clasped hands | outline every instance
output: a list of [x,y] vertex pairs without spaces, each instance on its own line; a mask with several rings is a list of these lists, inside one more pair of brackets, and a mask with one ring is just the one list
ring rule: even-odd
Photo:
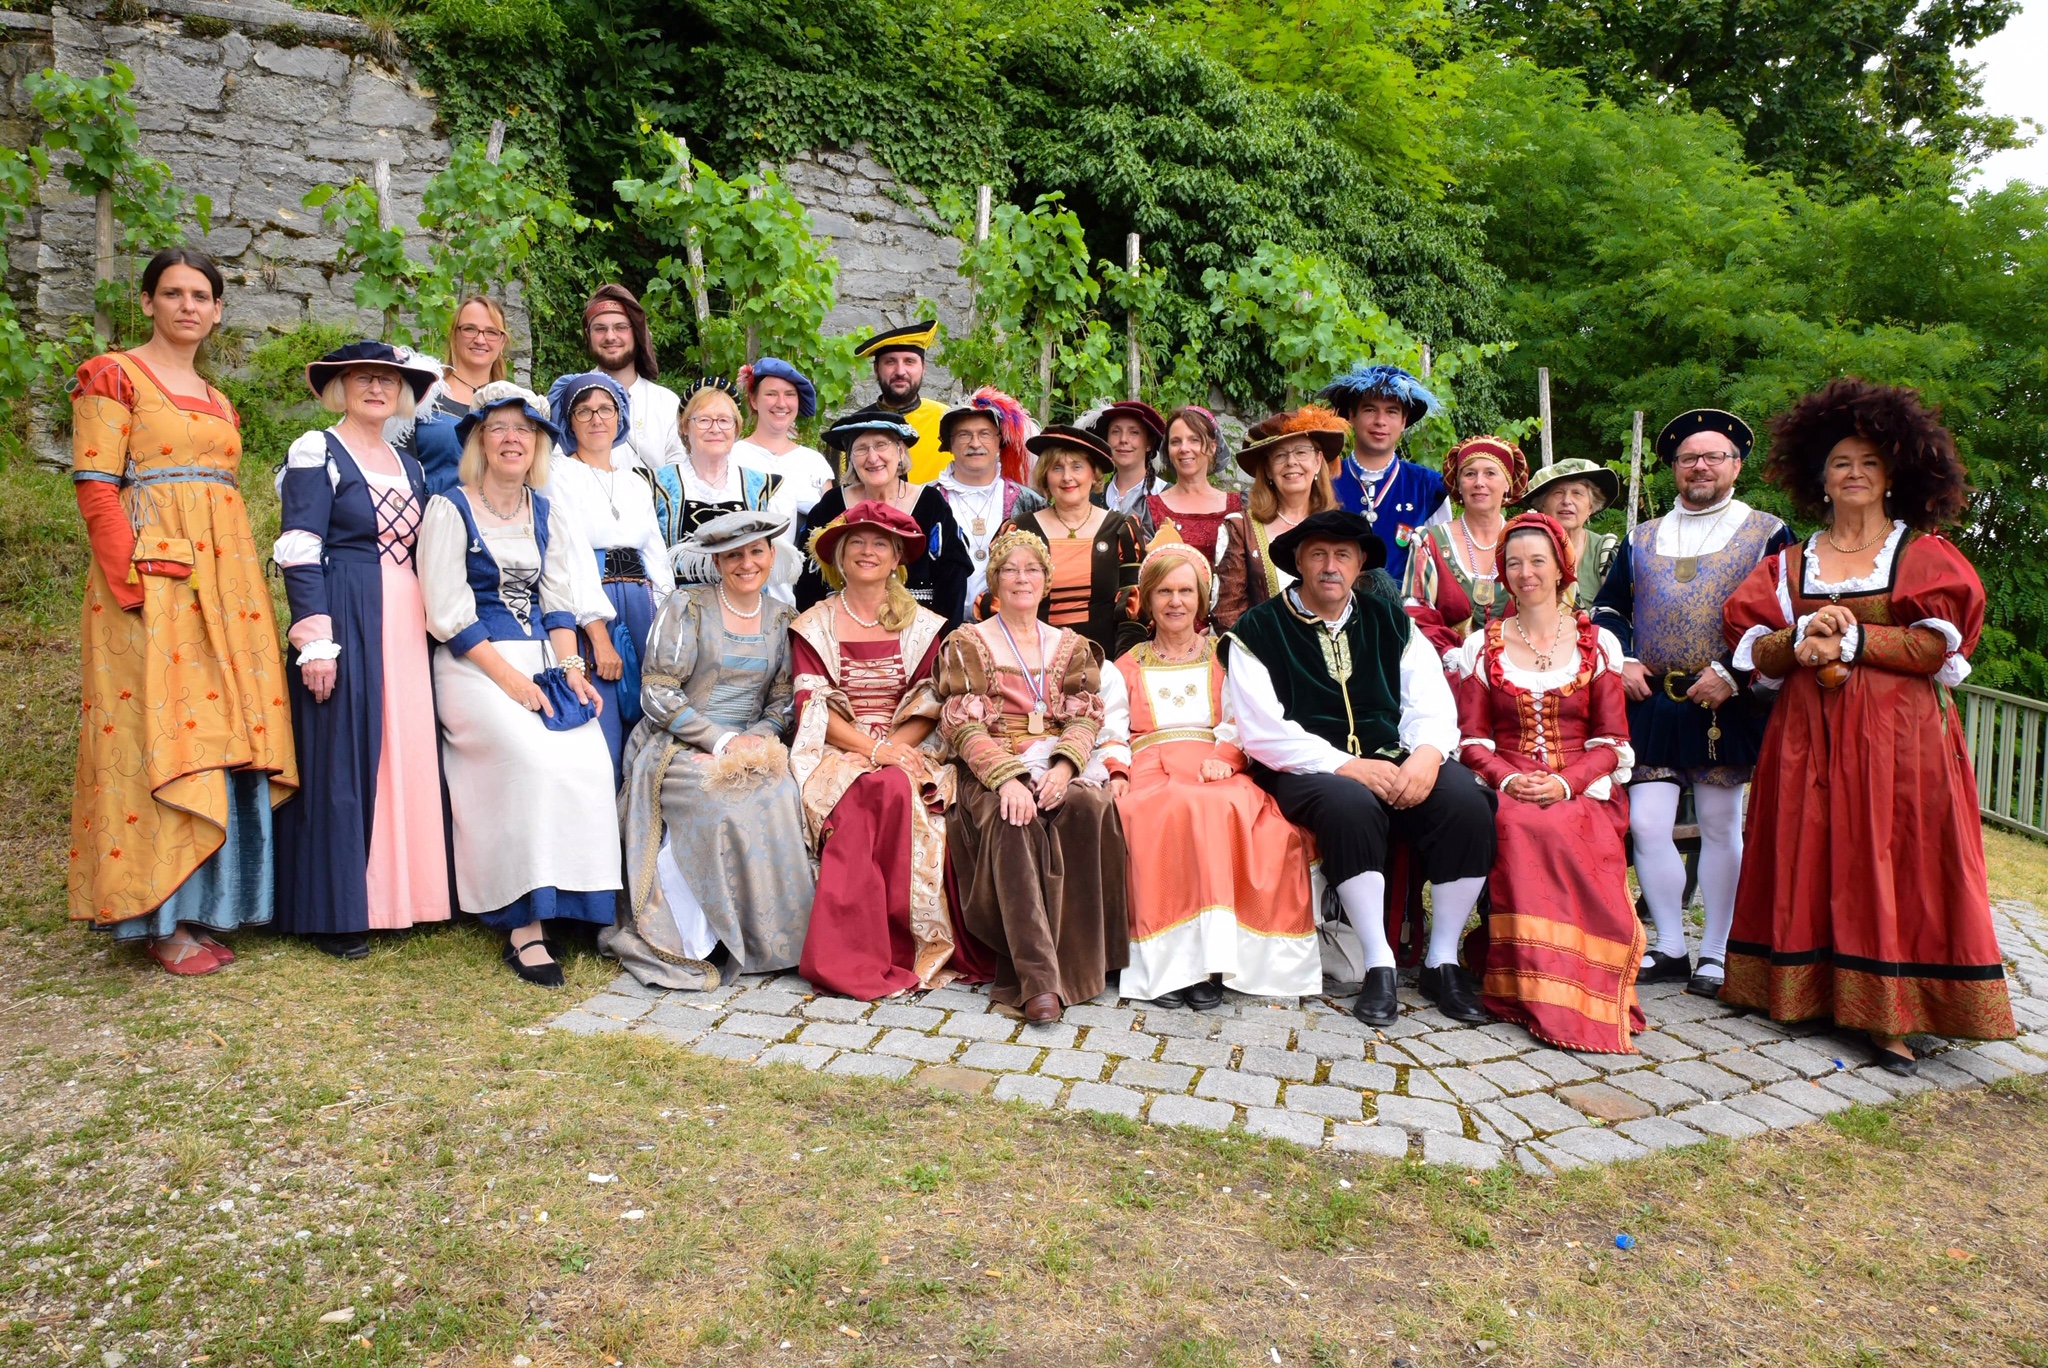
[[1036,780],[1028,783],[1021,776],[1007,780],[998,789],[1000,811],[1004,820],[1015,826],[1027,825],[1038,812],[1052,813],[1063,803],[1068,786],[1076,775],[1071,763],[1066,757],[1058,757]]
[[1857,626],[1857,620],[1851,611],[1839,604],[1831,603],[1821,607],[1809,618],[1797,651],[1797,659],[1801,665],[1816,667],[1841,660],[1848,633]]
[[1430,746],[1416,748],[1401,764],[1374,757],[1354,758],[1344,763],[1336,772],[1365,786],[1390,807],[1398,809],[1411,808],[1426,799],[1432,790],[1443,758]]

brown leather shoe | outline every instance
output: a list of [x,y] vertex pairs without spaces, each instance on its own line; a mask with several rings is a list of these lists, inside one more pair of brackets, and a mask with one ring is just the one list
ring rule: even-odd
[[1026,1020],[1033,1023],[1049,1023],[1058,1021],[1062,1013],[1062,1004],[1056,993],[1043,993],[1029,999],[1024,1003],[1023,1013]]

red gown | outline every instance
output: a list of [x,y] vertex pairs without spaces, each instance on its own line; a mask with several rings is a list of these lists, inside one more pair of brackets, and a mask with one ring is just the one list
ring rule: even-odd
[[[1786,1022],[1831,1017],[1838,1025],[1892,1035],[1919,1033],[1983,1039],[2012,1037],[2015,1027],[1990,910],[1975,779],[1949,686],[1960,681],[1981,632],[1986,597],[1976,572],[1956,548],[1940,536],[1903,533],[1880,587],[1864,591],[1808,592],[1804,548],[1796,545],[1763,559],[1723,611],[1725,639],[1764,676],[1784,679],[1752,781],[1741,872],[1721,998]],[[1847,683],[1824,691],[1814,671],[1797,664],[1791,643],[1797,622],[1833,600],[1849,608],[1863,627]]]
[[1646,1027],[1634,990],[1645,939],[1628,892],[1624,838],[1629,823],[1626,793],[1615,780],[1632,762],[1623,678],[1603,651],[1599,631],[1582,612],[1577,620],[1577,673],[1560,686],[1534,691],[1509,678],[1502,649],[1502,621],[1494,621],[1460,648],[1465,674],[1455,682],[1459,703],[1462,762],[1496,791],[1514,773],[1557,774],[1572,796],[1547,807],[1502,795],[1497,814],[1498,849],[1489,880],[1490,912],[1466,946],[1467,959],[1482,976],[1482,1001],[1488,1010],[1567,1050],[1632,1054],[1631,1034]]

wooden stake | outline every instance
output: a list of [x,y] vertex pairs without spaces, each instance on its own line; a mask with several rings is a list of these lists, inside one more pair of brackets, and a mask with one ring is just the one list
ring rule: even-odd
[[[390,229],[394,223],[392,204],[390,162],[380,157],[373,162],[373,187],[377,201],[378,224],[381,229]],[[398,308],[394,304],[384,310],[382,340],[389,342],[394,339],[397,330]]]
[[[708,322],[710,315],[703,257],[695,226],[693,223],[685,229],[685,245],[695,317],[699,326],[699,343],[702,344],[702,326]],[[685,165],[682,189],[687,196],[693,189],[693,177],[689,170],[689,155],[686,141],[679,141]]]
[[1039,364],[1040,397],[1037,418],[1041,428],[1049,422],[1052,391],[1052,369],[1055,341],[1053,334],[1048,332],[1043,342]]
[[[1126,371],[1128,398],[1134,401],[1140,399],[1141,362],[1138,314],[1134,309],[1127,311],[1127,348]],[[1127,235],[1127,270],[1135,275],[1141,267],[1141,242],[1139,233],[1132,232]]]
[[[111,187],[102,187],[95,194],[95,251],[93,277],[95,282],[95,297],[99,294],[99,286],[113,279],[114,257],[114,218]],[[96,302],[94,317],[94,328],[109,348],[115,343],[113,318]]]
[[1422,342],[1420,362],[1420,378],[1426,380],[1430,378],[1432,366],[1432,352],[1429,342]]
[[1626,535],[1631,534],[1637,524],[1642,475],[1643,435],[1644,413],[1638,410],[1633,413],[1631,452],[1631,464],[1628,503],[1625,521]]
[[1553,464],[1553,446],[1550,383],[1550,374],[1548,368],[1538,368],[1539,392],[1539,411],[1542,467],[1547,468]]
[[498,119],[492,122],[487,139],[486,156],[489,163],[496,166],[500,162],[506,131],[505,120]]
[[978,187],[975,241],[978,245],[986,241],[989,235],[992,203],[992,186],[984,184]]

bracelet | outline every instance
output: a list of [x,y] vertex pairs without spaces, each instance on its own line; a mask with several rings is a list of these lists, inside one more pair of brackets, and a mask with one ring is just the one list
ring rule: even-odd
[[885,738],[877,738],[871,748],[869,759],[869,763],[872,767],[875,763],[875,758],[878,753],[880,745],[884,743]]
[[563,669],[587,674],[589,670],[588,663],[580,654],[572,654],[561,659],[559,663]]

